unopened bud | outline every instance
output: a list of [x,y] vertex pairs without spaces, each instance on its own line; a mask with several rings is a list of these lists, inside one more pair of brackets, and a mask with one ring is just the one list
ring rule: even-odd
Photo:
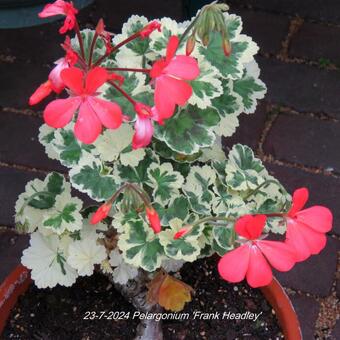
[[100,18],[97,24],[96,29],[96,31],[95,29],[97,35],[100,35],[104,32],[105,28],[104,22],[102,18]]
[[103,203],[93,215],[90,221],[90,224],[96,224],[100,222],[107,217],[112,206],[112,204],[110,203]]
[[232,51],[232,47],[230,42],[227,38],[223,38],[222,41],[222,46],[225,56],[230,56]]
[[186,45],[186,55],[189,56],[190,56],[194,49],[195,48],[196,40],[194,35],[191,35],[188,39]]

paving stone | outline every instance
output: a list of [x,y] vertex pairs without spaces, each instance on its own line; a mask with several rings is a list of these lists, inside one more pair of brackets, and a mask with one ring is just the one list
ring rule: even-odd
[[17,199],[19,194],[23,192],[27,182],[35,178],[44,178],[45,176],[38,173],[23,171],[11,168],[4,167],[0,167],[0,197],[1,201],[0,208],[0,226],[5,225],[7,226],[14,225],[14,221],[15,203]]
[[331,338],[329,339],[333,340],[336,340],[340,339],[340,319],[338,319],[334,328],[331,334]]
[[[41,83],[45,82],[48,76],[50,69],[49,67],[37,64],[28,64],[17,62],[10,64],[0,64],[0,72],[1,76],[0,89],[1,96],[0,103],[0,107],[10,107],[18,109],[29,109],[28,101],[30,96]],[[38,110],[46,105],[46,100],[45,103],[34,108]]]
[[230,137],[223,139],[223,146],[231,148],[234,144],[239,143],[244,144],[250,146],[254,151],[256,148],[258,143],[265,125],[265,123],[267,116],[267,104],[262,100],[258,105],[255,113],[250,115],[246,114],[241,114],[239,117],[239,125],[234,135]]
[[[288,17],[268,13],[260,12],[255,12],[250,10],[242,9],[236,10],[231,12],[241,16],[243,23],[243,32],[248,35],[252,37],[254,41],[258,44],[261,52],[276,54],[282,49],[281,43],[286,36],[288,32],[289,25],[289,21]],[[267,28],[270,27],[270,30]]]
[[332,232],[340,236],[340,214],[338,201],[340,184],[340,179],[319,174],[308,173],[302,170],[296,168],[292,168],[284,166],[280,166],[266,163],[267,168],[284,186],[291,193],[296,189],[302,187],[309,187],[310,197],[307,206],[318,205],[323,205],[329,208],[333,212],[334,222]]
[[60,24],[59,22],[51,23],[28,28],[12,29],[5,29],[1,30],[0,39],[0,54],[4,57],[14,57],[16,62],[24,63],[51,64],[56,60],[64,55],[64,53],[60,45],[64,40],[64,36],[60,35],[58,31]]
[[266,139],[264,146],[264,151],[269,154],[273,155],[276,159],[303,164],[307,166],[316,167],[321,167],[325,169],[329,169],[336,172],[340,172],[340,161],[338,145],[340,145],[340,124],[332,121],[326,121],[311,117],[302,115],[288,114],[280,114],[274,123]]
[[27,248],[28,244],[29,237],[26,235],[17,235],[14,231],[8,230],[0,230],[0,256],[1,260],[0,273],[0,284],[6,277],[20,262],[21,257],[23,249]]
[[8,163],[28,166],[43,169],[56,170],[65,172],[65,169],[58,161],[49,159],[45,152],[44,148],[40,143],[38,139],[39,128],[43,122],[41,118],[16,114],[12,112],[2,112],[0,109],[0,161]]
[[103,18],[108,29],[120,33],[122,24],[133,14],[146,16],[149,19],[168,17],[178,20],[184,20],[183,15],[182,0],[164,0],[156,2],[153,0],[146,0],[142,1],[138,0],[131,0],[127,1],[123,0],[96,0],[94,4],[82,10],[79,15],[80,23],[94,26],[100,18]]
[[268,59],[257,57],[261,70],[261,78],[267,84],[268,91],[265,99],[275,103],[291,107],[301,112],[308,112],[325,113],[336,118],[340,118],[340,90],[339,73],[336,71],[327,71],[303,64],[285,63],[272,58]]
[[278,0],[228,0],[227,3],[232,7],[249,6],[253,8],[278,13],[293,15],[297,15],[304,18],[313,19],[313,20],[340,23],[340,2],[337,0],[284,0],[286,1]]
[[328,237],[327,246],[317,255],[311,256],[310,258],[303,262],[296,264],[293,269],[288,272],[276,272],[276,276],[283,286],[303,291],[304,292],[313,294],[324,297],[329,296],[335,276],[337,256],[337,252],[340,248],[340,242],[332,237]]
[[340,64],[340,51],[339,47],[340,29],[339,27],[330,26],[314,23],[304,23],[298,32],[292,38],[289,54],[294,57],[306,58],[312,60],[326,59],[336,64]]
[[306,339],[314,339],[314,333],[315,325],[318,315],[320,306],[318,302],[314,298],[295,294],[296,295],[289,296],[292,302],[299,319],[303,338]]

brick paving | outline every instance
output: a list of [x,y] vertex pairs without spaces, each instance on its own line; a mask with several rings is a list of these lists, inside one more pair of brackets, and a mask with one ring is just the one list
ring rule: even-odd
[[[336,0],[230,0],[231,11],[243,16],[244,29],[260,46],[260,54],[257,59],[262,69],[262,78],[268,86],[268,94],[259,106],[255,115],[243,115],[240,120],[240,127],[232,138],[225,141],[226,148],[237,142],[250,145],[263,160],[270,171],[291,191],[300,186],[309,186],[311,195],[310,204],[324,204],[332,209],[334,216],[334,229],[330,232],[327,246],[320,255],[296,266],[291,272],[277,275],[288,291],[301,321],[304,338],[311,339],[328,335],[330,339],[340,339],[340,320],[336,321],[336,312],[328,314],[324,310],[332,310],[340,295],[339,253],[340,249],[340,213],[339,209],[340,177],[339,129],[340,111],[340,80],[338,67],[340,54],[338,44],[340,37],[340,2]],[[55,59],[59,56],[57,42],[61,41],[56,28],[59,24],[53,23],[28,29],[2,30],[0,37],[0,94],[0,258],[6,258],[0,270],[0,282],[19,260],[21,250],[27,245],[27,237],[15,235],[13,228],[14,204],[18,194],[22,192],[27,181],[35,177],[44,176],[48,170],[64,170],[58,163],[47,159],[37,139],[38,128],[41,123],[41,111],[43,106],[36,107],[33,112],[27,105],[27,99],[35,86],[44,80]],[[181,0],[113,1],[97,0],[95,4],[83,10],[80,14],[81,24],[91,28],[102,15],[110,30],[117,31],[125,20],[132,14],[142,14],[150,18],[166,15],[178,19],[183,19]]]

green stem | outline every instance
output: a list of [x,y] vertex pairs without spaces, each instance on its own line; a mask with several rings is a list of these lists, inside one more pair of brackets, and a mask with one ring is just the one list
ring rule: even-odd
[[112,81],[108,81],[108,83],[117,89],[126,99],[130,101],[132,105],[135,105],[136,103],[136,101],[129,95],[119,86]]
[[201,12],[199,12],[197,16],[195,18],[189,25],[180,37],[178,46],[180,46],[185,37],[187,36],[196,23],[199,17]]

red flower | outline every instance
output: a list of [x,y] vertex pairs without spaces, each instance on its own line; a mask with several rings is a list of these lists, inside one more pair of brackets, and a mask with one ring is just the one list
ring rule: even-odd
[[105,83],[109,77],[107,71],[103,68],[97,67],[89,71],[85,77],[83,71],[75,67],[65,69],[61,73],[61,78],[65,85],[69,88],[72,95],[66,99],[57,99],[48,104],[44,111],[44,121],[50,126],[56,128],[62,128],[70,122],[75,112],[79,109],[77,120],[74,128],[74,132],[77,138],[84,143],[89,144],[95,141],[102,130],[102,124],[107,128],[114,129],[118,128],[122,122],[122,111],[118,104],[97,98],[98,93],[97,89]]
[[141,30],[139,34],[142,39],[144,39],[150,36],[151,33],[155,30],[161,31],[161,25],[160,23],[156,21],[152,21]]
[[150,224],[151,228],[153,229],[155,233],[159,233],[161,230],[161,225],[158,213],[156,211],[153,207],[146,207],[146,214]]
[[111,204],[106,203],[102,204],[92,216],[91,221],[90,219],[90,224],[96,224],[100,222],[107,217],[110,210],[112,206],[112,204]]
[[241,246],[225,254],[218,263],[218,270],[223,279],[232,282],[240,282],[246,277],[248,284],[254,288],[267,285],[272,281],[272,271],[270,265],[280,271],[288,271],[295,265],[295,255],[291,248],[286,243],[275,241],[268,241],[260,239],[261,234],[264,228],[266,221],[266,215],[246,215],[237,220],[235,227],[235,231],[241,236],[249,240]]
[[133,137],[132,146],[134,150],[140,148],[145,147],[150,144],[153,135],[154,129],[153,124],[153,120],[157,121],[159,118],[155,107],[152,108],[142,103],[137,102],[135,105],[135,110],[137,114],[135,125],[134,124],[135,132]]
[[192,94],[192,87],[184,80],[194,80],[200,73],[196,59],[183,55],[175,55],[177,48],[179,44],[179,40],[177,36],[171,36],[167,46],[166,57],[159,60],[154,63],[150,73],[151,78],[154,79],[155,85],[155,106],[159,114],[161,120],[169,118],[173,115],[176,105],[177,104],[182,106],[185,105]]
[[35,105],[41,101],[49,95],[53,91],[58,94],[66,87],[61,77],[61,73],[64,69],[68,68],[76,63],[78,59],[77,53],[72,49],[69,36],[67,36],[64,43],[62,46],[66,53],[64,58],[60,58],[55,62],[56,66],[53,68],[48,77],[48,81],[40,85],[36,91],[32,95],[29,100],[29,105]]
[[313,206],[307,209],[302,210],[308,199],[309,194],[307,188],[300,188],[295,191],[293,195],[293,201],[292,206],[286,217],[287,224],[286,243],[293,247],[295,250],[298,263],[299,262],[305,260],[311,255],[317,254],[325,247],[327,239],[325,233],[331,230],[333,217],[331,212],[328,208],[321,206]]
[[40,18],[45,18],[58,15],[62,15],[66,16],[63,26],[59,29],[59,33],[62,34],[66,33],[68,30],[72,30],[74,27],[76,22],[76,18],[75,16],[78,12],[78,10],[73,6],[72,2],[70,3],[66,2],[62,0],[57,0],[52,4],[47,4],[42,11],[38,14]]

